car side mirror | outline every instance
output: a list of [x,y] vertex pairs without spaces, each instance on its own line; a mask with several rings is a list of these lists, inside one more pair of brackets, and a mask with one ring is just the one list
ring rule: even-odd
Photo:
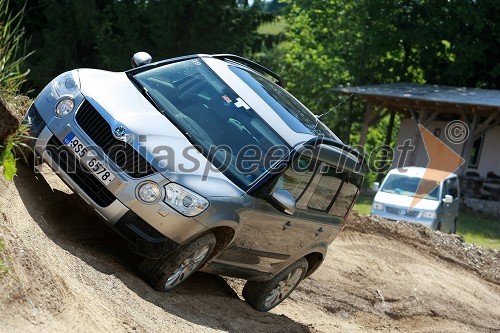
[[374,191],[378,191],[380,186],[380,183],[378,182],[374,182],[372,186],[372,190]]
[[453,198],[452,196],[447,194],[447,196],[446,194],[442,200],[442,202],[446,204],[450,204],[453,203]]
[[134,68],[148,64],[152,62],[152,58],[148,53],[144,52],[138,52],[134,54],[132,58],[132,67]]
[[294,198],[291,193],[286,190],[278,189],[272,193],[269,201],[271,205],[280,211],[284,213],[289,215],[293,215],[296,209],[296,203]]

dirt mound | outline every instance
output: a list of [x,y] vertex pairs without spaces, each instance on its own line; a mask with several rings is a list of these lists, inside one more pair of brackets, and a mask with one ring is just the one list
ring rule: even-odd
[[14,184],[0,183],[0,235],[6,242],[5,254],[9,271],[0,281],[0,332],[98,332],[105,331],[128,332],[179,332],[192,331],[265,332],[368,332],[381,330],[391,332],[489,332],[500,330],[499,252],[464,244],[454,237],[433,232],[419,226],[381,221],[353,214],[341,236],[332,244],[323,266],[302,284],[284,303],[269,313],[258,313],[241,300],[242,280],[197,273],[172,293],[164,294],[154,291],[136,275],[138,258],[128,251],[125,243],[110,230],[51,172],[44,168],[43,176],[21,167]]
[[500,251],[479,247],[473,244],[464,243],[462,239],[456,235],[449,235],[439,232],[435,232],[419,224],[412,224],[400,221],[395,222],[376,217],[360,216],[357,212],[353,212],[348,219],[345,230],[368,234],[378,235],[389,239],[393,239],[408,244],[440,259],[454,263],[474,272],[486,279],[497,284],[500,284]]

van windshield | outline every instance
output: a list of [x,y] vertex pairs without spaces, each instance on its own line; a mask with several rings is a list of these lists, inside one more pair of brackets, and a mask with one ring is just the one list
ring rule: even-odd
[[[440,183],[433,180],[424,179],[417,177],[412,177],[404,175],[393,174],[386,180],[381,190],[383,192],[395,194],[421,198],[437,201],[439,196],[439,185]],[[416,194],[417,189],[421,182],[423,187],[431,192],[424,196],[425,195]]]

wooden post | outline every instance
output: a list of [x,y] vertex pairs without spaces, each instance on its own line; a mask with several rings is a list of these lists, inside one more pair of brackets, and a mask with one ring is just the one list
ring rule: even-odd
[[[390,113],[390,117],[385,139],[385,146],[390,146],[392,139],[392,133],[394,125],[395,115],[395,111],[391,109]],[[380,167],[381,170],[384,170],[387,165],[387,160],[389,157],[386,153],[383,157],[383,161],[381,166]],[[382,182],[383,178],[385,175],[383,173],[379,173],[377,180],[378,182]],[[394,156],[391,157],[394,158]]]
[[[462,166],[457,172],[460,175],[464,175],[466,171],[472,149],[473,143],[474,143],[475,133],[477,131],[479,120],[479,114],[477,111],[474,115],[471,123],[469,123],[469,135],[463,146],[461,156],[465,161],[465,162]],[[473,111],[475,111],[474,108]]]
[[418,114],[411,108],[410,107],[410,112],[412,116],[412,120],[413,120],[416,126],[416,131],[414,137],[414,139],[412,143],[414,147],[414,150],[410,152],[409,162],[409,166],[416,166],[416,162],[419,151],[420,143],[422,141],[420,129],[419,130],[418,124],[422,124],[426,121],[427,112],[424,108]]

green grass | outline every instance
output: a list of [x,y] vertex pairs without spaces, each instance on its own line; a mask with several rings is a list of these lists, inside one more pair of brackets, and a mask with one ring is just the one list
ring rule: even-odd
[[360,195],[353,209],[364,215],[369,215],[371,211],[371,207],[373,199],[373,197],[364,195]]
[[268,35],[277,35],[286,31],[288,24],[284,18],[280,17],[274,22],[266,23],[265,23],[259,26],[260,27],[256,30],[259,34]]
[[[462,205],[459,215],[457,233],[462,236],[467,243],[472,243],[481,246],[496,249],[500,249],[500,223],[499,219],[492,216],[473,212]],[[373,197],[364,195],[361,195],[358,199],[354,207],[355,210],[364,215],[368,215],[370,214]]]
[[495,217],[477,213],[465,208],[459,212],[458,229],[457,233],[463,236],[466,242],[494,249],[500,249],[500,221]]

